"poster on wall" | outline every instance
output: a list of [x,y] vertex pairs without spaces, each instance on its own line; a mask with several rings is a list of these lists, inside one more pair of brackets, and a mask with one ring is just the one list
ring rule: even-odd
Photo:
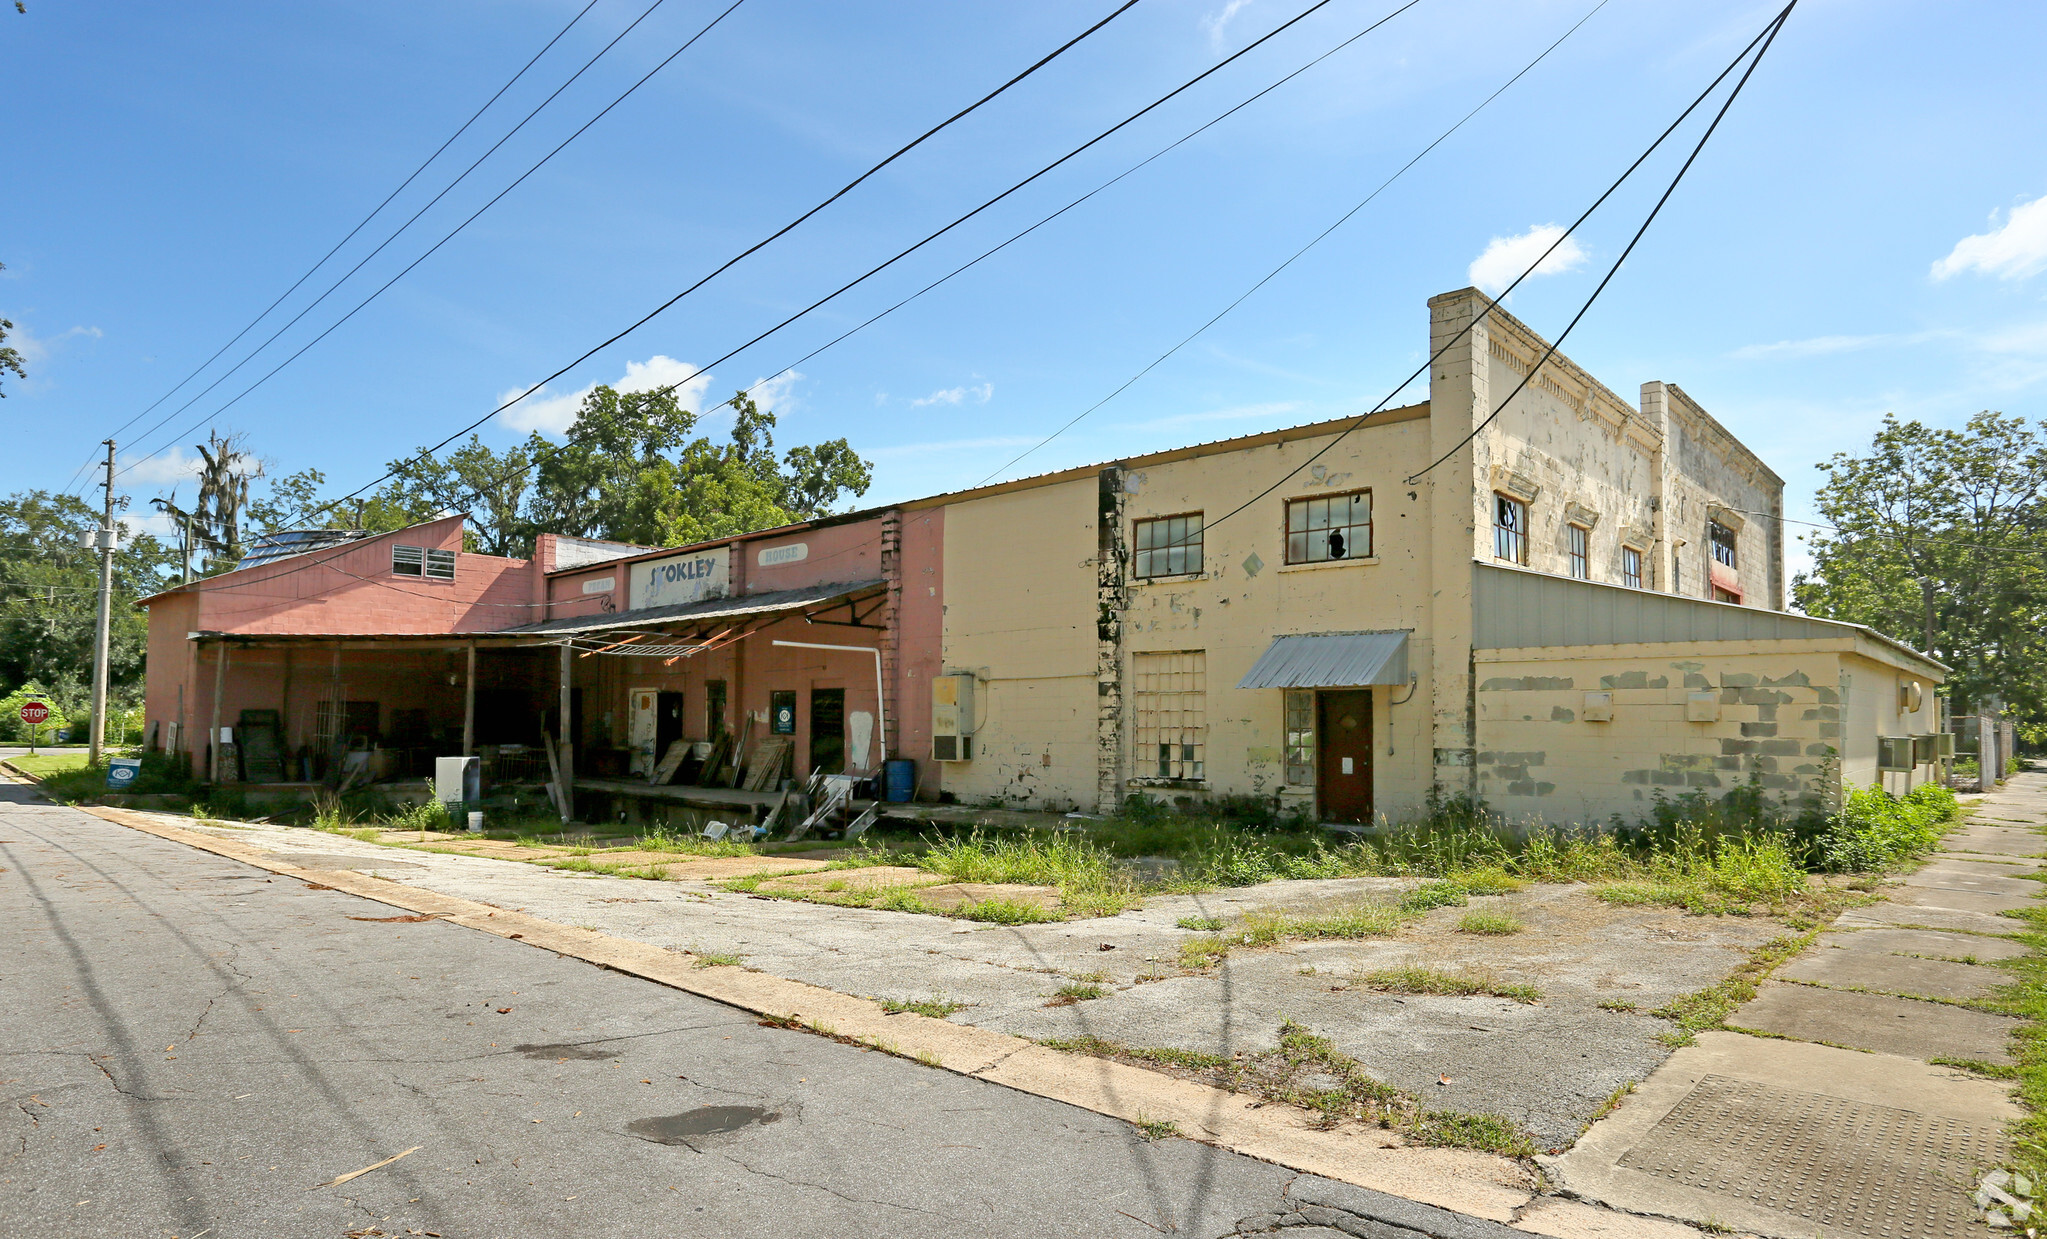
[[729,585],[729,547],[711,549],[632,564],[629,588],[629,608],[634,609],[683,605],[726,596]]

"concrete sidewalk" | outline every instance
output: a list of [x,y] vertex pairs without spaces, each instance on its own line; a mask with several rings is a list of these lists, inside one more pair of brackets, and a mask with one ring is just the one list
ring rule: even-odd
[[2030,906],[2042,891],[2039,854],[2047,848],[2047,776],[2027,773],[1985,798],[1930,862],[1888,892],[1890,901],[1841,915],[1803,956],[1779,970],[1727,1023],[1746,1032],[1707,1033],[1652,1074],[1628,1101],[1561,1158],[1538,1159],[1565,1192],[1626,1210],[1710,1222],[1764,1235],[1816,1239],[1821,1235],[1900,1239],[1943,1239],[1982,1232],[1981,1215],[1967,1194],[2008,1152],[2005,1124],[2021,1116],[2007,1083],[1934,1061],[2006,1065],[2017,1020],[1969,1005],[2011,979],[1994,961],[2028,953],[2008,936],[2023,926],[1998,912]]

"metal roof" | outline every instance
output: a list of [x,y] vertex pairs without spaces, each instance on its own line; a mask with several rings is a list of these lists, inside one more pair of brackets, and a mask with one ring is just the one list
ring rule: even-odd
[[1405,686],[1408,682],[1407,649],[1409,634],[1405,631],[1371,631],[1363,632],[1284,635],[1276,637],[1238,684],[1239,689],[1278,688],[1350,687],[1384,684]]
[[1559,576],[1523,568],[1474,561],[1474,647],[1484,649],[1659,643],[1700,644],[1714,642],[1867,637],[1909,660],[1946,672],[1945,665],[1906,645],[1862,625]]
[[707,619],[733,618],[794,609],[829,602],[880,587],[885,583],[879,579],[852,583],[831,584],[700,601],[695,603],[558,619],[496,631],[496,636],[568,635],[623,630]]

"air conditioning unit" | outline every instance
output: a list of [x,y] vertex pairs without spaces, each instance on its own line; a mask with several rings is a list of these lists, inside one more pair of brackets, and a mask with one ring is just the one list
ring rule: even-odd
[[933,760],[967,762],[972,759],[971,738],[975,723],[974,676],[953,674],[932,677],[932,724]]
[[1937,751],[1938,757],[1944,760],[1952,760],[1956,755],[1956,735],[1951,732],[1936,733]]
[[1913,769],[1913,739],[1909,736],[1879,736],[1878,741],[1878,770],[1888,772],[1909,771]]
[[1932,764],[1939,760],[1939,733],[1917,734],[1912,737],[1913,747],[1913,760],[1915,765]]

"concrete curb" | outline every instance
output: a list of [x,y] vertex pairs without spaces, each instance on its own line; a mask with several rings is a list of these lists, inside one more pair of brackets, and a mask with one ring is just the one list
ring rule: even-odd
[[[1107,1060],[1065,1054],[1015,1036],[910,1013],[890,1015],[873,1001],[738,967],[703,967],[690,955],[345,870],[306,869],[281,863],[259,848],[150,820],[146,815],[116,808],[80,806],[81,810],[112,823],[270,871],[556,952],[783,1022],[1130,1122],[1171,1121],[1182,1134],[1229,1151],[1393,1197],[1497,1223],[1513,1223],[1536,1198],[1527,1169],[1507,1158],[1455,1149],[1408,1147],[1389,1131],[1316,1129],[1303,1112]],[[1628,1214],[1614,1214],[1614,1236],[1628,1233]],[[1440,1239],[1462,1239],[1447,1230],[1433,1229]]]

